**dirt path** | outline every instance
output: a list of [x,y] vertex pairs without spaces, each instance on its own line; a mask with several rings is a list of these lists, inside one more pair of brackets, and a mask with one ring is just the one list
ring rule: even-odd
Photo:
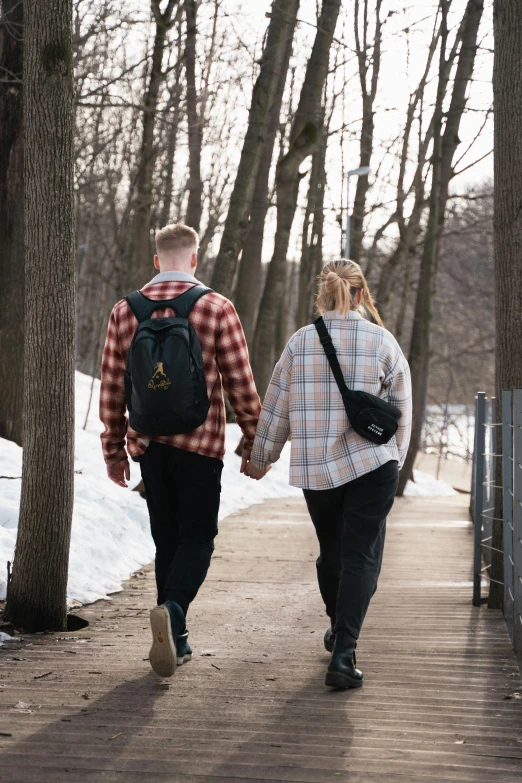
[[167,683],[151,674],[146,660],[149,646],[148,611],[154,601],[153,574],[149,568],[127,582],[125,592],[83,610],[92,625],[75,636],[42,635],[0,648],[0,780],[15,783],[56,783],[79,781],[176,783],[242,781],[345,781],[349,783],[437,783],[444,781],[522,782],[522,685],[500,614],[471,607],[471,536],[465,496],[437,499],[403,499],[396,504],[390,523],[380,587],[370,610],[357,656],[367,681],[357,692],[330,692],[323,684],[328,658],[321,643],[326,623],[315,582],[316,541],[302,500],[272,501],[229,517],[222,523],[211,573],[188,619],[195,656]]

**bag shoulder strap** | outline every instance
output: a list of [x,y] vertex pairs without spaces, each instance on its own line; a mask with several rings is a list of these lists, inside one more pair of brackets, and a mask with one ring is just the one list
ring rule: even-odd
[[349,390],[346,384],[342,370],[337,357],[336,350],[333,344],[332,340],[322,316],[321,316],[314,321],[314,325],[317,331],[321,343],[340,392],[343,397]]
[[188,319],[193,307],[198,300],[205,295],[213,291],[213,289],[200,285],[195,285],[173,300],[174,304],[173,307],[177,316]]
[[153,312],[159,309],[169,308],[174,310],[177,316],[184,318],[188,317],[195,303],[204,295],[213,290],[201,285],[195,285],[177,297],[166,300],[153,300],[147,297],[140,291],[136,291],[124,297],[139,323],[150,318]]
[[150,317],[154,309],[152,306],[154,303],[142,294],[141,291],[134,291],[134,292],[126,296],[125,299],[133,313],[139,323],[144,320]]

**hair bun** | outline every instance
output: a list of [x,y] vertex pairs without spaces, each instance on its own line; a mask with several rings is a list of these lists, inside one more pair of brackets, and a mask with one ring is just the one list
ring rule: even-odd
[[328,291],[331,292],[334,290],[336,290],[339,284],[342,279],[337,271],[328,271],[328,273],[324,276],[323,280],[323,284]]

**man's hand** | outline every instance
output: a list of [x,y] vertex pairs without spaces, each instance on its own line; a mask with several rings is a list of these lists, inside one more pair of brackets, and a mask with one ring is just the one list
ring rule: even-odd
[[265,469],[258,469],[249,461],[246,465],[244,473],[251,478],[255,480],[260,480],[272,469],[272,465],[270,465]]
[[250,459],[251,452],[252,451],[247,449],[243,448],[242,453],[242,459],[241,464],[240,473],[245,473],[247,464]]
[[128,460],[126,459],[107,464],[107,472],[108,476],[113,482],[122,487],[127,487],[128,485],[125,480],[130,481],[130,466]]

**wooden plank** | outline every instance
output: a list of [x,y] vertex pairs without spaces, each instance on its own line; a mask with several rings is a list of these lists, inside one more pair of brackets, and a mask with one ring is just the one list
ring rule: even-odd
[[[166,684],[148,671],[148,609],[155,601],[152,569],[127,582],[126,591],[82,610],[92,625],[80,634],[34,636],[0,650],[0,731],[12,736],[0,736],[0,779],[16,783],[59,783],[70,779],[132,783],[147,776],[153,782],[288,781],[318,783],[341,780],[358,783],[438,783],[442,781],[522,783],[522,684],[501,614],[471,606],[473,532],[467,522],[466,498],[406,499],[397,502],[390,521],[380,586],[371,607],[359,646],[359,659],[367,680],[360,691],[334,694],[322,685],[328,658],[321,641],[327,624],[315,582],[316,541],[302,500],[269,501],[223,521],[210,576],[188,616],[195,657]],[[14,706],[20,701],[28,703],[29,713]]]

